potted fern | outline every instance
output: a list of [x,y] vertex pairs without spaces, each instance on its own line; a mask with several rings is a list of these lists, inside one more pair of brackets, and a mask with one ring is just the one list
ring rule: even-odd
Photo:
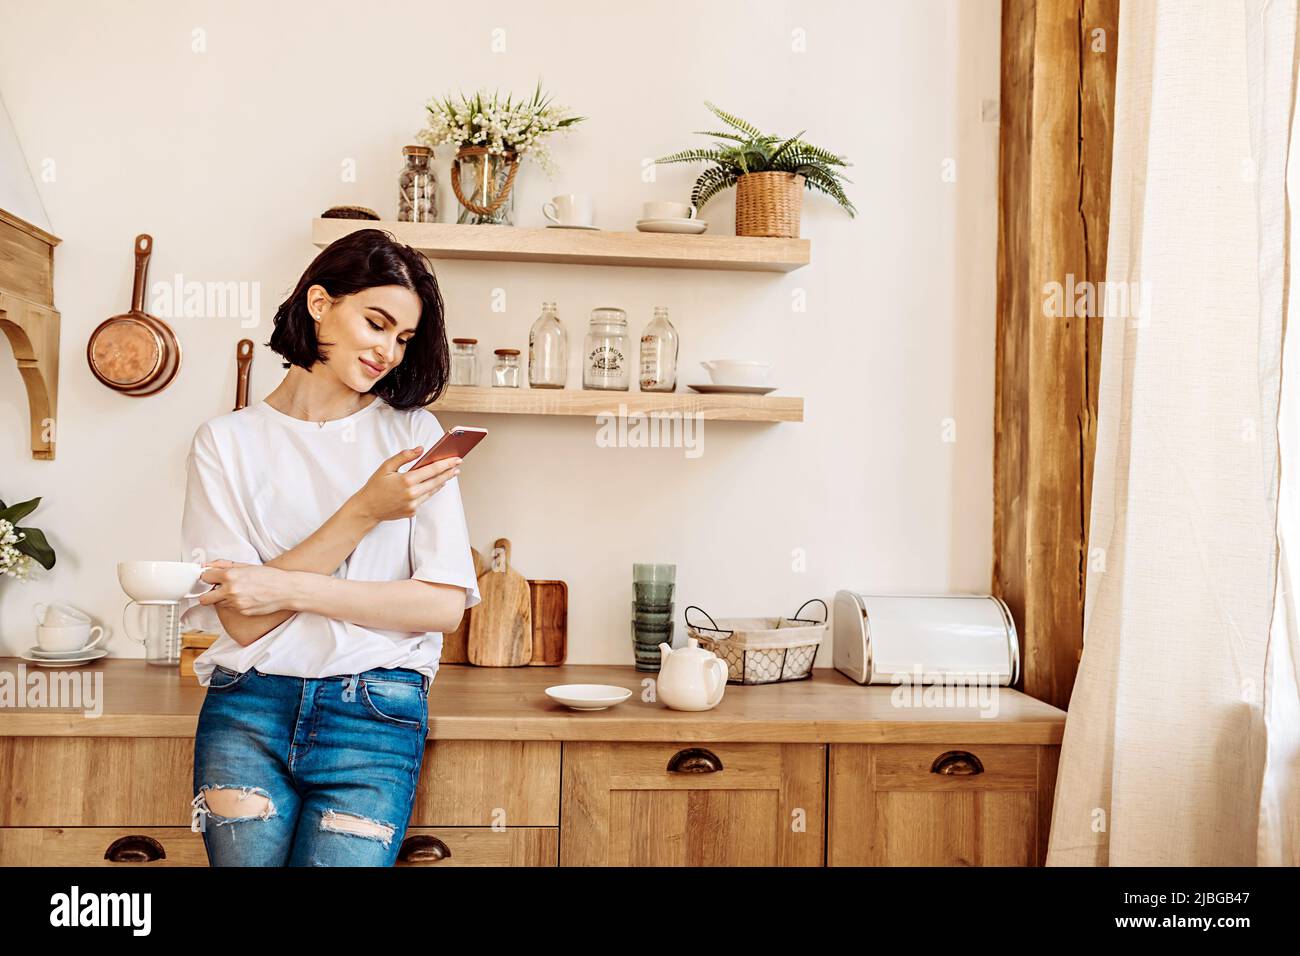
[[850,165],[846,159],[802,140],[803,131],[789,138],[763,133],[748,122],[706,101],[705,106],[728,126],[732,131],[698,131],[700,135],[711,136],[726,142],[715,141],[712,148],[686,150],[657,159],[655,163],[706,162],[713,164],[699,175],[692,190],[691,202],[700,209],[717,193],[731,186],[736,186],[736,236],[753,236],[798,238],[803,188],[815,189],[830,196],[853,217],[857,211],[844,193],[843,184],[850,181],[835,168]]

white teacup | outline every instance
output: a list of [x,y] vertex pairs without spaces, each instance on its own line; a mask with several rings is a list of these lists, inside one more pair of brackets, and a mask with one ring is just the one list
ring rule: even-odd
[[37,603],[33,608],[37,625],[61,626],[90,623],[90,617],[73,606],[62,603],[54,602],[50,603]]
[[699,363],[709,372],[711,380],[715,385],[732,386],[761,387],[766,385],[771,366],[768,362],[745,360],[723,359],[703,362]]
[[594,217],[594,205],[590,196],[578,194],[555,195],[551,201],[543,205],[543,213],[546,218],[557,225],[578,226],[592,226]]
[[650,201],[643,204],[643,220],[665,219],[694,219],[697,215],[697,207],[690,203],[663,201]]
[[41,650],[53,653],[91,650],[104,638],[104,629],[101,625],[79,624],[60,626],[37,625],[37,643]]
[[[146,561],[121,561],[117,566],[119,581],[124,591],[138,603],[170,603],[189,598],[198,597],[214,586],[201,580],[203,565],[193,562],[163,561]],[[191,589],[204,584],[203,589],[191,593]]]

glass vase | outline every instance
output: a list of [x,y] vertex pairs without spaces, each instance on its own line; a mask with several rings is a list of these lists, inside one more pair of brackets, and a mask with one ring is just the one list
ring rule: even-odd
[[514,181],[518,163],[515,153],[493,154],[482,148],[462,148],[456,155],[452,172],[454,190],[461,207],[457,224],[513,225]]

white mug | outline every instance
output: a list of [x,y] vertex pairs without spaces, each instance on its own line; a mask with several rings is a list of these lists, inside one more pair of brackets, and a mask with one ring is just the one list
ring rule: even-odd
[[695,219],[697,215],[697,207],[690,203],[663,201],[651,201],[643,203],[643,220],[664,219]]
[[555,195],[551,201],[543,205],[543,213],[546,218],[557,225],[581,226],[592,226],[594,217],[594,207],[590,196],[578,194]]
[[[86,651],[95,647],[104,638],[104,629],[101,625],[75,624],[64,626],[37,625],[37,644],[43,651],[52,652]],[[99,633],[91,641],[91,635],[95,632]]]
[[71,605],[63,603],[37,603],[33,609],[37,625],[60,626],[79,624],[89,624],[90,617]]

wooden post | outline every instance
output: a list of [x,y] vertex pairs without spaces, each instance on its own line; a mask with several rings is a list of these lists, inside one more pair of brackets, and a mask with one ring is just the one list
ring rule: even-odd
[[1047,304],[1052,284],[1071,303],[1092,282],[1094,303],[1105,273],[1119,0],[1003,0],[1000,126],[996,390],[995,404],[993,592],[1008,602],[1021,636],[1023,691],[1059,707],[1067,708],[1082,647],[1083,602],[1088,560],[1087,542],[1101,339],[1101,315],[1050,315]]

